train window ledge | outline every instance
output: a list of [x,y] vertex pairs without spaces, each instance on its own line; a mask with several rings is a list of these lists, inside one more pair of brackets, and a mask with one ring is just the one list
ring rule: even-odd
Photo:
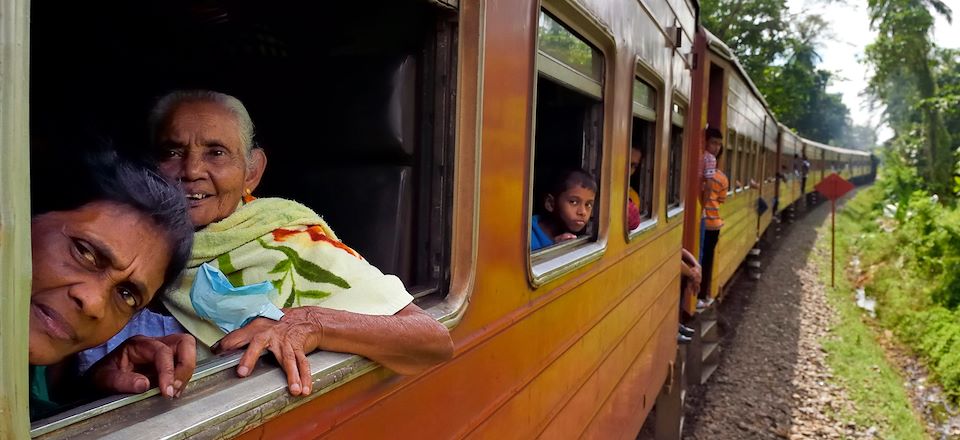
[[548,282],[556,279],[601,258],[606,248],[606,243],[600,241],[590,242],[590,237],[581,237],[530,254],[530,265],[531,283],[534,287],[538,287]]
[[670,220],[679,215],[683,213],[685,208],[683,204],[679,204],[681,205],[671,208],[669,208],[667,212],[667,219]]
[[630,231],[629,232],[629,240],[627,241],[632,241],[645,234],[645,233],[655,229],[659,221],[658,217],[654,217],[642,221],[638,227]]
[[[243,352],[238,351],[206,359],[198,366],[185,393],[175,400],[156,397],[159,393],[157,387],[140,394],[110,396],[32,423],[30,429],[31,438],[48,439],[67,439],[79,436],[106,439],[205,437],[205,433],[218,438],[233,436],[314,399],[378,367],[377,363],[359,355],[322,351],[309,355],[314,392],[304,397],[295,397],[288,394],[285,374],[268,355],[261,357],[252,375],[239,379],[234,371]],[[463,314],[468,294],[459,295],[452,292],[445,299],[429,307],[420,300],[416,301],[431,316],[451,329],[458,323]]]

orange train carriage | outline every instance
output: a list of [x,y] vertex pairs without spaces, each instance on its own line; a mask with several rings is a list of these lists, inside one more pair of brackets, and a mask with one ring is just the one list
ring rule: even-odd
[[[679,392],[684,359],[676,357],[680,247],[696,248],[699,226],[697,173],[706,124],[725,130],[731,183],[738,181],[723,212],[726,218],[713,291],[718,293],[773,218],[772,209],[758,216],[755,201],[779,196],[781,209],[800,197],[799,179],[778,179],[776,170],[789,165],[791,151],[807,151],[855,175],[864,169],[860,155],[799,139],[778,124],[730,51],[698,27],[698,5],[693,0],[410,0],[369,4],[304,5],[288,1],[161,1],[60,5],[4,0],[0,93],[0,181],[0,279],[6,292],[25,292],[29,285],[29,183],[28,157],[45,161],[79,140],[75,132],[91,132],[136,145],[150,100],[170,88],[205,87],[233,93],[248,104],[270,158],[264,191],[303,200],[323,213],[343,238],[378,266],[401,277],[424,309],[450,327],[457,350],[454,359],[417,376],[403,378],[355,355],[321,352],[309,356],[316,392],[307,398],[288,397],[283,374],[265,361],[252,377],[237,379],[233,373],[239,354],[203,361],[184,397],[171,402],[155,397],[156,392],[102,399],[27,426],[26,296],[10,294],[0,306],[0,437],[195,438],[245,437],[250,438],[375,438],[417,435],[426,438],[633,438],[659,396],[669,433],[679,435],[679,402],[661,397],[664,388]],[[573,165],[592,171],[600,184],[592,229],[581,238],[530,254],[530,219],[548,168]],[[627,187],[640,192],[642,223],[632,230],[627,226]],[[628,161],[631,145],[645,152],[643,164],[631,180]]]

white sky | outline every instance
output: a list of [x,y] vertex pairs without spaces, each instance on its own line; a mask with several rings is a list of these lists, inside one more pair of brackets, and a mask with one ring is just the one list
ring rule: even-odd
[[[818,51],[822,58],[820,68],[828,70],[836,74],[832,85],[827,88],[830,93],[842,93],[844,103],[849,107],[854,124],[876,125],[880,118],[880,110],[871,111],[868,106],[868,99],[860,96],[866,87],[869,67],[862,62],[865,47],[875,39],[875,33],[870,30],[866,0],[787,0],[788,5],[792,13],[820,13],[830,25],[829,34],[831,38],[824,40]],[[941,17],[937,16],[934,32],[934,40],[938,46],[960,48],[960,0],[942,0],[952,9],[954,20],[953,25],[949,24]],[[892,136],[892,131],[884,125],[878,131],[880,143]]]

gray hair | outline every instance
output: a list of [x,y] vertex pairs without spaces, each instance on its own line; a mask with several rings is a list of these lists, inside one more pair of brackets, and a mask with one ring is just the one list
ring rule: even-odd
[[240,138],[244,151],[248,156],[254,145],[254,125],[246,108],[240,100],[224,93],[206,90],[179,90],[168,93],[158,100],[150,111],[149,120],[149,133],[151,142],[156,142],[161,127],[172,110],[182,103],[197,102],[215,103],[221,106],[233,115],[238,125]]

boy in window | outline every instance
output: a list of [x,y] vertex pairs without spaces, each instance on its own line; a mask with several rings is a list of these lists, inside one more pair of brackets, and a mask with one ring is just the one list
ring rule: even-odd
[[592,176],[581,169],[577,169],[562,174],[551,187],[543,202],[543,215],[533,215],[531,222],[531,252],[560,242],[576,238],[578,234],[584,231],[591,217],[597,189],[597,185]]

